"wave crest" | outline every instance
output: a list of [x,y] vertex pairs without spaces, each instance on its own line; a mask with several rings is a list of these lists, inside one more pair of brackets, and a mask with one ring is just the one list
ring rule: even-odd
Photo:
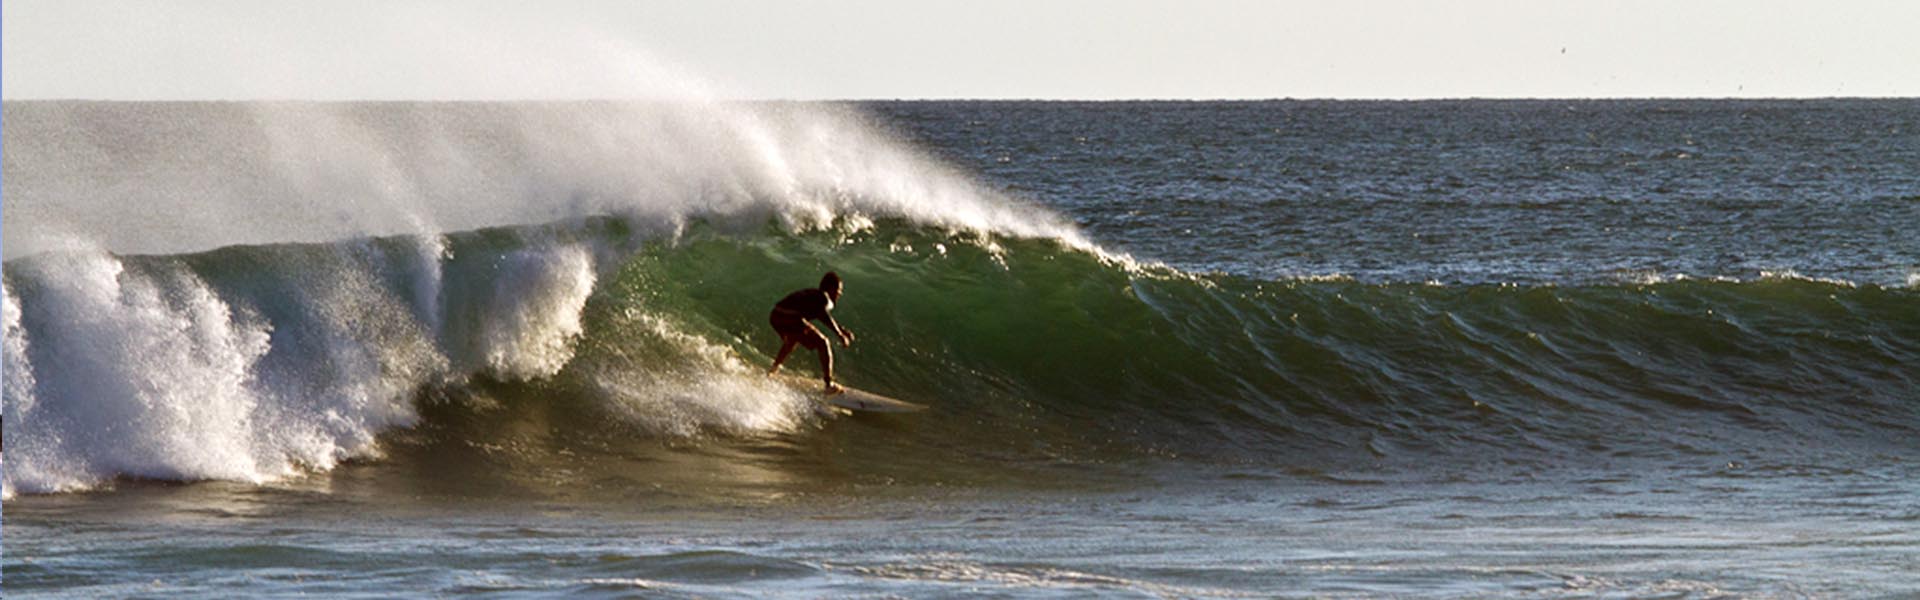
[[[1587,286],[1377,284],[1337,278],[1261,281],[1136,264],[1050,238],[980,237],[894,220],[794,234],[774,222],[747,236],[692,224],[673,239],[646,238],[627,220],[597,219],[579,223],[309,245],[238,247],[194,255],[45,254],[6,263],[6,489],[38,493],[82,488],[119,476],[257,481],[378,453],[383,434],[419,423],[426,398],[484,398],[540,407],[501,415],[566,413],[566,423],[614,423],[620,438],[801,435],[817,420],[807,397],[763,376],[777,344],[765,321],[770,302],[834,269],[848,281],[838,320],[860,333],[858,345],[835,352],[842,381],[933,406],[932,427],[889,433],[929,464],[974,457],[989,462],[1087,452],[1165,453],[1236,460],[1415,462],[1490,456],[1506,461],[1669,459],[1709,453],[1792,453],[1910,446],[1918,429],[1910,365],[1920,360],[1920,298],[1913,289],[1773,276],[1747,281],[1668,279]],[[788,366],[811,375],[811,357],[801,353]]]

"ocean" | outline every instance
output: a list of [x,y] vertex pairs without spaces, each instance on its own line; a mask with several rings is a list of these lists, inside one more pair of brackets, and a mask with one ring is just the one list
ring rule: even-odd
[[[916,597],[1872,598],[1920,596],[1920,100],[1465,100],[1194,102],[5,102],[4,107],[4,590],[9,597]],[[764,374],[778,343],[766,320],[772,302],[834,270],[847,282],[834,314],[858,339],[834,352],[841,382],[932,407],[915,414],[835,414]],[[786,368],[813,376],[816,361],[803,349]]]

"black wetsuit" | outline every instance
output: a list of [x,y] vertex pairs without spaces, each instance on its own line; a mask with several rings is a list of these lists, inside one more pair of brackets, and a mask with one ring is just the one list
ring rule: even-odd
[[834,303],[825,290],[810,288],[793,292],[777,302],[769,318],[770,323],[783,339],[796,339],[802,346],[812,349],[825,348],[828,339],[807,320],[811,319],[823,321],[838,330],[829,312]]

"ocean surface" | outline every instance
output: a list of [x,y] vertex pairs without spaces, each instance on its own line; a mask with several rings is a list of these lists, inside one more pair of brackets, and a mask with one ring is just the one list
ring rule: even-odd
[[[1871,598],[1920,596],[1920,100],[1688,101],[654,103],[4,103],[4,587],[7,597],[920,597]],[[842,382],[933,407],[913,415],[831,414],[764,373],[778,344],[765,320],[772,302],[833,269],[847,281],[834,315],[858,340],[834,351]],[[787,368],[816,373],[804,349]]]

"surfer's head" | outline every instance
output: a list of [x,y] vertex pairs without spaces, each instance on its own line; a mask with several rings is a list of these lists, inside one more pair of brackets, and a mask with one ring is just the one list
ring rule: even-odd
[[837,301],[843,290],[843,285],[841,279],[836,272],[828,271],[822,278],[819,285],[819,289],[826,292],[830,298]]

